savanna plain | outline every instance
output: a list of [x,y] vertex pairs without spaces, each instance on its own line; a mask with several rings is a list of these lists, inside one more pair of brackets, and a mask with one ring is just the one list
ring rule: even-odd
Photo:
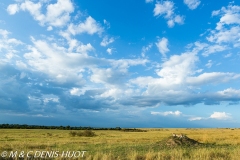
[[[122,130],[94,130],[85,133],[90,133],[90,135],[84,135],[85,131],[73,130],[38,129],[0,129],[0,153],[5,151],[9,152],[14,151],[24,151],[25,153],[31,151],[60,151],[58,152],[67,151],[86,151],[83,157],[74,158],[72,159],[91,160],[240,160],[240,129],[236,128],[194,129],[186,128],[169,129],[165,128],[158,129],[154,129],[144,129],[124,131]],[[189,138],[197,142],[197,145],[187,144],[189,145],[183,145],[180,143],[174,143],[172,133],[180,134],[184,134]],[[68,158],[56,157],[54,158],[47,158],[50,159],[70,159]],[[167,143],[170,139],[172,143]],[[20,158],[12,158],[16,160]],[[4,159],[2,156],[0,159]]]

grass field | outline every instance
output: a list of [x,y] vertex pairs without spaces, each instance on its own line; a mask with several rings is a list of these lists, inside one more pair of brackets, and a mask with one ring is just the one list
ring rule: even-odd
[[[98,160],[112,160],[116,159],[123,160],[161,160],[159,159],[166,160],[208,160],[238,160],[240,156],[240,129],[229,129],[224,129],[146,129],[148,132],[127,132],[111,130],[94,130],[96,135],[92,137],[76,136],[72,136],[69,130],[58,130],[14,129],[0,129],[0,154],[4,152],[9,154],[13,151],[17,151],[18,155],[22,150],[26,155],[30,150],[32,155],[38,151],[50,151],[54,152],[59,151],[59,153],[70,151],[86,151],[83,156],[78,156],[78,159],[91,160],[89,159]],[[206,145],[194,146],[161,146],[159,142],[173,134],[171,133],[184,133],[190,138],[205,144]],[[63,157],[59,156],[52,157],[52,159],[67,159],[69,158]],[[4,157],[0,155],[0,160]]]

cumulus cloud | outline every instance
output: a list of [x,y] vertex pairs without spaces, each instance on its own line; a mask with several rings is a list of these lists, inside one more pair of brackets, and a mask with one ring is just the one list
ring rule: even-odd
[[184,2],[189,8],[189,9],[193,10],[197,8],[200,4],[202,2],[199,0],[184,0]]
[[[185,53],[180,55],[173,55],[161,65],[162,69],[156,70],[156,73],[159,77],[154,78],[150,76],[143,77],[145,76],[135,78],[130,80],[130,83],[138,86],[144,90],[143,94],[139,98],[143,100],[151,99],[154,105],[163,103],[169,105],[192,105],[200,103],[209,104],[214,104],[218,103],[222,101],[236,101],[240,98],[228,93],[229,97],[225,97],[217,92],[206,92],[201,90],[201,87],[204,87],[206,85],[215,85],[225,83],[234,80],[239,79],[240,75],[235,73],[214,72],[206,73],[201,73],[196,67],[196,63],[199,59],[195,53]],[[196,93],[196,89],[198,90]]]
[[19,53],[18,46],[19,48],[22,44],[23,46],[23,42],[14,38],[10,38],[9,34],[10,35],[11,34],[10,32],[6,30],[0,29],[0,59],[0,63],[3,62],[9,62],[9,63],[13,61],[13,62],[16,61],[16,63],[20,64],[20,63],[24,64],[20,61],[22,60],[19,61],[19,56],[16,54]]
[[141,59],[132,60],[128,59],[124,60],[125,59],[121,59],[119,60],[115,60],[107,61],[112,63],[112,68],[106,68],[108,69],[102,68],[93,68],[92,70],[93,74],[92,74],[90,79],[92,82],[105,84],[106,86],[111,85],[115,85],[120,86],[125,83],[127,79],[126,79],[129,73],[128,72],[128,68],[131,66],[141,65],[145,65],[147,62],[147,60]]
[[94,19],[90,16],[88,17],[87,17],[85,21],[80,23],[77,25],[71,23],[68,27],[67,31],[73,35],[84,33],[88,33],[88,34],[92,35],[96,33],[101,34],[103,31],[103,29],[99,23]]
[[194,73],[195,62],[198,61],[198,57],[194,54],[190,53],[185,53],[181,55],[174,55],[170,57],[170,59],[162,64],[162,69],[158,71],[157,72],[158,75],[164,79],[166,84],[180,84],[185,82],[186,78]]
[[169,52],[168,45],[168,39],[164,37],[161,39],[159,39],[157,43],[155,43],[160,53],[165,57],[166,57],[166,53]]
[[[5,70],[9,73],[0,72],[5,75],[0,82],[0,88],[7,90],[6,86],[12,84],[13,88],[8,88],[8,92],[0,92],[0,104],[4,104],[4,108],[10,105],[17,107],[18,101],[22,101],[23,110],[31,110],[37,112],[42,116],[44,111],[61,112],[84,110],[91,110],[95,111],[104,108],[122,108],[127,106],[136,107],[157,107],[162,104],[173,105],[217,104],[221,102],[238,102],[240,99],[240,93],[238,89],[230,88],[214,91],[206,91],[205,86],[222,84],[240,78],[239,74],[228,72],[205,72],[204,69],[198,67],[200,55],[209,56],[214,53],[226,50],[230,47],[225,43],[229,42],[234,43],[237,39],[238,25],[237,16],[232,16],[230,20],[223,19],[217,29],[211,31],[207,39],[208,43],[195,42],[191,44],[193,48],[189,47],[187,52],[179,53],[175,55],[165,56],[169,51],[169,44],[168,39],[164,37],[158,40],[155,44],[160,53],[165,57],[165,61],[160,62],[146,58],[146,53],[150,51],[155,43],[150,43],[142,48],[141,52],[142,58],[120,59],[99,58],[98,55],[94,56],[90,56],[90,52],[94,51],[99,54],[97,47],[93,44],[101,44],[103,50],[112,55],[115,48],[107,46],[113,43],[115,39],[107,36],[101,35],[104,31],[103,26],[91,16],[84,17],[76,23],[67,23],[70,21],[69,16],[74,11],[71,1],[58,0],[53,4],[47,4],[46,1],[15,1],[20,3],[10,5],[7,10],[9,14],[15,14],[23,10],[30,13],[38,23],[47,27],[50,32],[55,27],[63,27],[59,33],[63,37],[58,37],[59,35],[37,39],[31,38],[33,42],[25,45],[24,50],[19,55],[18,45],[23,44],[20,40],[9,38],[10,32],[4,30],[0,30],[0,58],[0,65],[8,63],[12,65]],[[173,1],[157,1],[154,10],[154,16],[163,16],[167,21],[169,27],[183,23],[183,16],[174,13],[175,9]],[[88,38],[84,39],[84,43],[75,37],[80,34],[99,35],[99,39],[87,42]],[[169,116],[169,115],[178,116],[183,114],[179,111],[168,111],[164,112],[150,112],[154,115]],[[224,9],[214,13],[215,16],[222,16],[226,15]],[[20,99],[14,95],[14,88],[20,88],[22,89],[15,95],[20,97]],[[204,117],[191,117],[190,121],[204,119]],[[208,60],[206,67],[211,67],[213,62]],[[149,64],[152,68],[151,72],[145,72]],[[211,117],[216,119],[218,113],[214,113]],[[108,26],[109,22],[104,19],[103,23]],[[231,29],[225,26],[235,24]],[[136,70],[136,66],[141,68]]]
[[220,19],[216,26],[215,30],[211,30],[211,31],[207,39],[209,42],[215,43],[222,46],[222,49],[219,45],[218,49],[222,50],[227,47],[226,46],[226,45],[229,47],[240,47],[240,41],[239,43],[240,35],[239,36],[240,28],[240,6],[233,5],[230,3],[227,7],[223,7],[219,10],[215,11],[212,12],[212,16],[218,16],[221,18]]
[[[131,66],[144,65],[149,61],[145,59],[108,59],[89,56],[87,53],[91,46],[90,44],[82,45],[80,50],[78,44],[73,38],[70,45],[71,49],[46,40],[37,40],[32,37],[32,45],[25,46],[28,51],[24,51],[23,57],[19,57],[18,66],[18,70],[21,70],[20,65],[27,65],[24,69],[27,73],[21,73],[21,71],[17,71],[10,75],[10,69],[6,69],[1,66],[1,74],[4,75],[5,82],[1,81],[0,85],[4,90],[11,82],[14,89],[22,86],[21,93],[19,88],[19,94],[13,93],[13,89],[8,88],[9,92],[5,92],[6,96],[1,93],[0,103],[7,109],[8,105],[17,109],[17,104],[23,106],[22,110],[37,113],[44,115],[44,112],[54,113],[58,113],[62,112],[66,113],[77,108],[91,110],[91,109],[96,110],[112,105],[114,107],[121,105],[115,101],[121,97],[119,95],[129,96],[133,95],[134,91],[128,88],[125,84],[130,74],[128,70]],[[9,32],[3,29],[0,35],[8,41]],[[8,96],[8,93],[21,98],[20,99]],[[5,83],[8,79],[5,77],[9,77],[9,83]],[[31,76],[28,76],[27,72],[31,72]],[[23,83],[19,83],[18,80],[23,81]],[[3,71],[7,71],[7,76]],[[72,52],[77,50],[80,52]],[[15,43],[17,41],[10,41]],[[9,101],[7,97],[11,98]],[[0,66],[2,63],[0,60]]]
[[[42,1],[35,3],[31,1],[27,0],[21,3],[17,4],[10,4],[7,9],[8,13],[12,15],[19,11],[20,10],[24,11],[28,11],[33,17],[34,19],[40,23],[40,25],[45,25],[57,27],[61,27],[67,24],[68,21],[69,23],[70,17],[70,12],[71,14],[74,10],[74,7],[71,1],[69,0],[58,0],[56,3],[52,4],[44,4],[44,1]],[[46,9],[46,13],[44,15],[43,10],[43,6],[46,6],[45,11]]]
[[19,6],[16,4],[10,4],[7,8],[7,10],[10,15],[14,15],[15,13],[19,11]]
[[210,114],[210,118],[220,120],[226,120],[231,118],[231,114],[224,112],[214,112],[211,116]]
[[230,29],[226,29],[220,30],[213,32],[213,34],[208,37],[207,38],[208,41],[218,43],[218,44],[225,43],[238,43],[239,36],[238,34],[240,30],[240,27],[238,26],[234,26],[236,27],[230,27]]
[[180,15],[175,14],[174,11],[174,3],[171,1],[163,1],[159,2],[159,0],[155,5],[154,11],[152,12],[154,12],[154,16],[164,16],[164,17],[167,21],[168,27],[172,28],[175,24],[175,23],[182,24],[184,23],[184,17]]
[[[72,86],[80,86],[86,83],[86,77],[82,76],[88,71],[92,72],[91,79],[94,83],[117,84],[121,82],[128,73],[128,68],[132,66],[147,64],[147,60],[143,59],[121,59],[117,60],[93,57],[88,55],[88,51],[90,51],[94,48],[89,44],[82,44],[80,45],[73,40],[71,49],[64,48],[54,43],[50,43],[44,40],[33,40],[33,46],[29,46],[29,52],[25,53],[24,56],[28,66],[30,66],[32,71],[40,72],[45,74],[49,77],[51,81],[57,82],[61,84],[72,84]],[[72,53],[74,51],[74,47],[76,52]]]
[[[80,58],[84,58],[81,60],[86,60],[84,54],[77,54],[67,53],[67,49],[61,47],[54,44],[51,47],[46,41],[40,40],[33,40],[34,46],[29,47],[30,52],[24,54],[24,58],[25,58],[29,66],[31,66],[33,70],[44,73],[48,75],[53,79],[51,80],[57,81],[61,83],[70,82],[74,82],[79,84],[83,83],[82,74],[81,75],[82,67],[78,67],[77,64],[81,62]],[[83,47],[82,50],[86,50]]]
[[94,47],[89,43],[85,45],[80,43],[76,48],[76,51],[79,53],[86,54],[90,51],[93,51],[94,49]]
[[194,121],[207,120],[211,119],[222,120],[228,120],[232,118],[230,113],[222,112],[213,112],[213,114],[212,114],[208,117],[203,117],[193,116],[188,119],[190,121]]
[[217,25],[216,29],[220,30],[225,25],[236,24],[240,24],[240,16],[239,14],[240,10],[240,6],[237,6],[229,4],[227,7],[223,7],[219,10],[214,11],[212,12],[212,16],[216,16],[220,15],[221,16],[220,20],[217,24]]
[[[156,70],[156,74],[160,77],[159,78],[145,77],[138,77],[130,82],[135,83],[141,86],[148,86],[149,91],[148,89],[149,94],[153,94],[156,95],[161,91],[163,91],[163,89],[172,90],[178,89],[179,86],[184,86],[181,84],[185,84],[187,78],[194,74],[195,62],[199,61],[198,60],[198,58],[195,54],[189,53],[184,53],[186,54],[178,55],[174,55],[172,56],[166,61],[162,64],[162,68],[160,70]],[[153,93],[156,91],[160,91],[155,94]]]

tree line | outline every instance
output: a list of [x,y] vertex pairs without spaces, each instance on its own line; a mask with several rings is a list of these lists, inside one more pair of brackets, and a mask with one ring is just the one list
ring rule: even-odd
[[61,126],[63,125],[59,126],[51,126],[39,125],[35,125],[19,124],[0,124],[0,129],[51,129],[68,130],[121,130],[123,129],[119,127],[111,128],[103,128],[91,127],[87,127],[77,126],[79,127],[73,126],[75,127],[71,126]]

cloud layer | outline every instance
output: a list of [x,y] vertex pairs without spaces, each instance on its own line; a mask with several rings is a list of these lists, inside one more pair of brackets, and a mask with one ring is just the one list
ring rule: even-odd
[[[5,10],[9,17],[19,16],[23,13],[28,14],[32,17],[31,23],[36,23],[39,27],[36,33],[32,31],[28,36],[20,32],[16,34],[17,30],[5,29],[0,29],[0,69],[1,73],[0,80],[0,101],[1,111],[14,115],[34,115],[38,117],[52,118],[61,115],[79,115],[85,117],[98,115],[99,120],[106,115],[110,119],[117,116],[121,122],[121,115],[126,122],[131,117],[165,117],[180,118],[184,117],[186,121],[215,120],[229,120],[233,119],[233,114],[228,112],[215,110],[206,116],[185,114],[179,107],[175,111],[168,108],[159,111],[155,108],[180,106],[194,107],[198,105],[209,106],[227,104],[237,104],[240,100],[240,89],[237,85],[240,78],[240,74],[238,70],[226,66],[234,65],[239,58],[240,36],[240,6],[231,3],[226,6],[212,12],[209,18],[213,18],[216,23],[206,29],[205,33],[193,42],[181,42],[185,37],[177,37],[176,33],[181,33],[175,25],[179,23],[183,28],[186,16],[181,15],[182,11],[173,1],[158,1],[146,0],[144,5],[154,6],[149,13],[156,23],[168,21],[166,27],[158,28],[164,31],[154,31],[155,36],[147,36],[151,29],[145,30],[145,38],[136,36],[132,39],[126,40],[119,35],[114,34],[128,34],[130,29],[121,32],[122,28],[116,25],[116,21],[112,20],[111,25],[107,18],[80,11],[75,3],[71,0],[41,1],[22,0],[8,5]],[[196,0],[185,0],[180,3],[188,10],[197,10],[202,1]],[[145,26],[135,28],[143,31]],[[147,110],[147,114],[142,113]]]

